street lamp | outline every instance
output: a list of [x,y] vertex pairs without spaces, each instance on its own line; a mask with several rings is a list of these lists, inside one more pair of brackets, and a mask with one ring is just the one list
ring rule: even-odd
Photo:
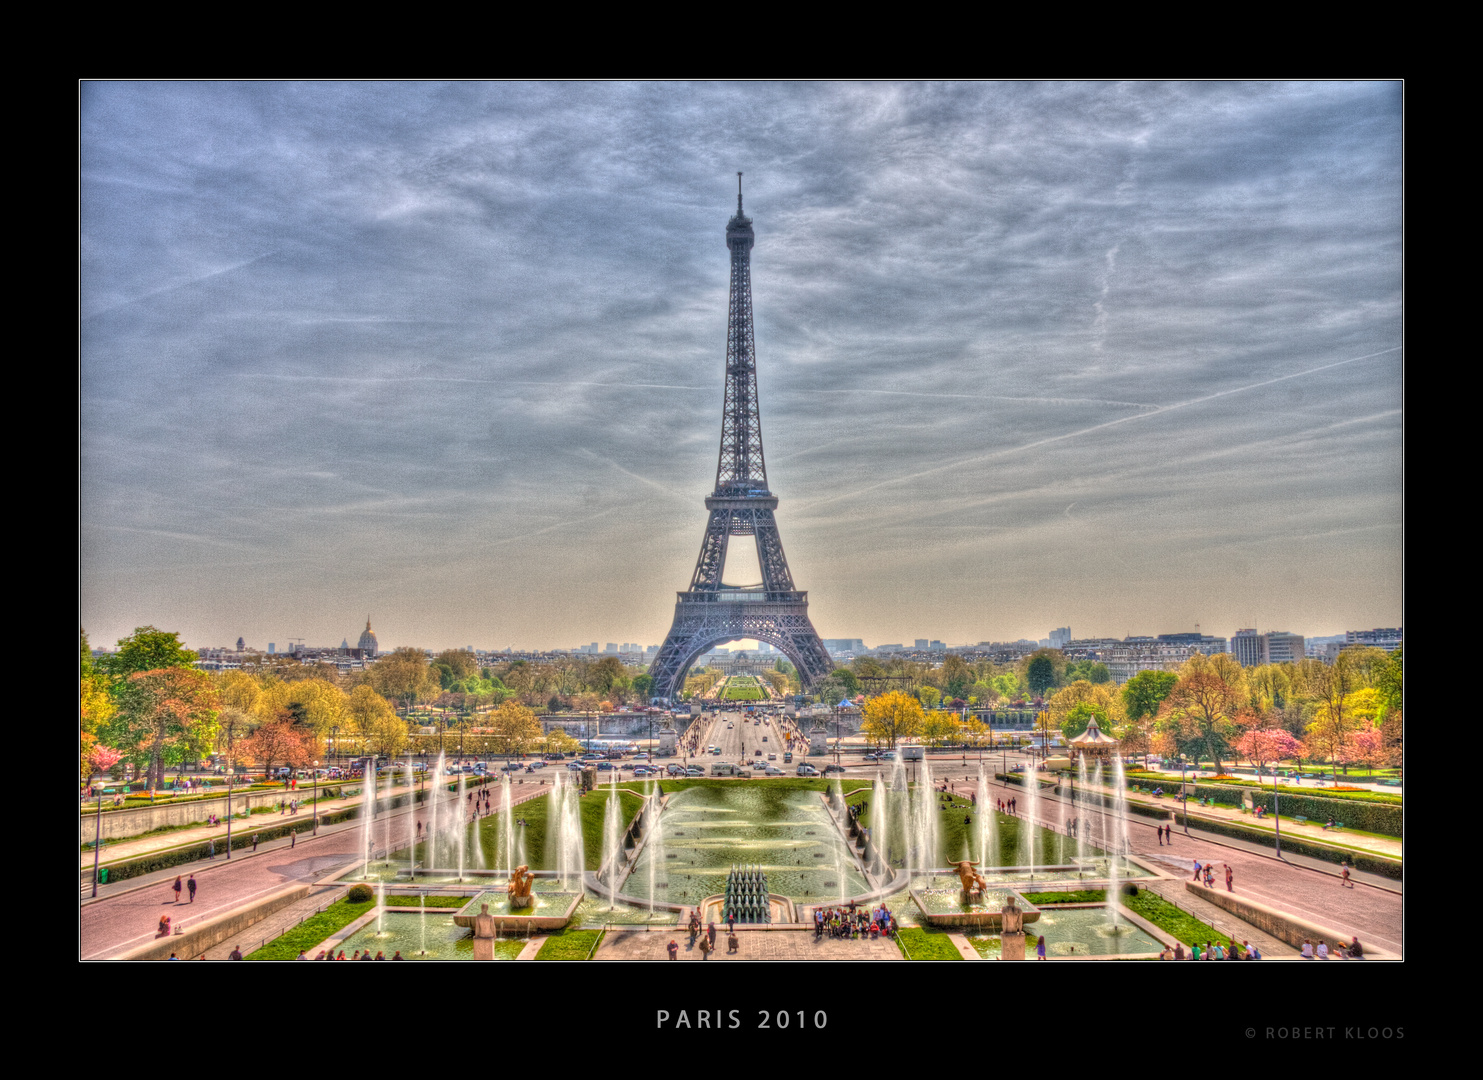
[[313,826],[312,835],[317,836],[317,827],[318,823],[317,818],[317,775],[319,762],[317,759],[312,762],[312,781],[313,791],[312,804]]
[[95,862],[91,896],[95,898],[97,894],[99,873],[99,863],[101,840],[101,823],[103,790],[101,784],[98,784],[98,803],[95,824]]
[[340,729],[338,725],[332,725],[330,730],[332,742],[331,743],[331,760],[337,762],[338,760],[338,733]]

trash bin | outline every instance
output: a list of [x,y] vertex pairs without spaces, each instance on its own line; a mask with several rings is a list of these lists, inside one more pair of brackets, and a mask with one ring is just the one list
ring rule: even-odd
[[101,884],[108,884],[109,869],[105,867],[100,869],[99,878]]

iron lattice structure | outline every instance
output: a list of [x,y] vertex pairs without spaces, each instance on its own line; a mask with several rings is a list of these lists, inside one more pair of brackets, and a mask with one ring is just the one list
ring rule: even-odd
[[[751,220],[743,215],[739,173],[737,214],[727,222],[726,241],[731,254],[729,313],[723,422],[715,490],[705,501],[710,516],[689,590],[678,593],[674,623],[650,670],[654,696],[672,699],[680,693],[689,667],[700,654],[728,641],[751,637],[780,649],[796,667],[804,687],[827,675],[834,666],[809,618],[806,592],[795,589],[774,516],[778,501],[767,485],[758,403],[749,253],[756,242]],[[729,541],[732,536],[753,536],[762,577],[760,585],[738,586],[721,583]]]

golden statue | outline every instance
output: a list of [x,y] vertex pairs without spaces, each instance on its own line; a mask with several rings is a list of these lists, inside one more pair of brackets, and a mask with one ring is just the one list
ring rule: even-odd
[[534,879],[534,874],[529,872],[528,866],[522,865],[512,870],[507,887],[507,891],[511,909],[527,907],[532,904],[531,890]]
[[962,860],[955,863],[955,871],[959,877],[963,893],[969,897],[982,895],[987,885],[985,877],[974,869],[977,864],[968,860]]

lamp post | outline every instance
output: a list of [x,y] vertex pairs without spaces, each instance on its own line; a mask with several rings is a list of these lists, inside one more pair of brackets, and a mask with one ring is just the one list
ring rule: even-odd
[[226,767],[227,789],[227,811],[226,859],[230,860],[232,847],[231,842],[232,814],[231,801],[234,782],[234,769],[229,750],[229,759]]
[[332,725],[330,730],[331,736],[331,761],[338,763],[338,733],[340,729],[338,725]]
[[319,763],[317,759],[312,762],[312,784],[313,788],[312,805],[313,824],[312,835],[317,836],[317,813],[318,809],[317,804],[317,773]]
[[1183,830],[1186,836],[1188,835],[1188,821],[1187,792],[1185,789],[1185,759],[1182,753],[1180,755],[1181,777],[1181,793],[1180,800],[1184,810]]
[[95,823],[95,862],[91,896],[95,898],[97,894],[99,873],[99,864],[101,837],[101,821],[103,792],[101,783],[98,787],[98,802]]

